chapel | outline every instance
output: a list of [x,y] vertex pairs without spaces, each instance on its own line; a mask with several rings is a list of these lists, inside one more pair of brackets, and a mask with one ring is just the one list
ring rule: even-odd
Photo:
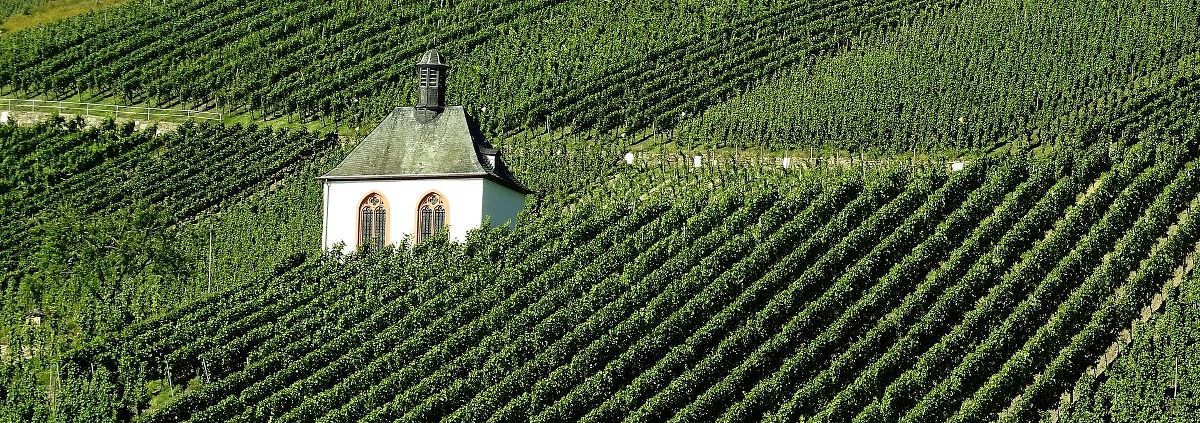
[[416,242],[444,230],[451,240],[462,240],[468,231],[487,221],[495,226],[514,221],[524,206],[525,196],[532,192],[516,180],[506,167],[498,151],[486,142],[477,124],[462,106],[445,106],[446,78],[449,67],[444,56],[435,49],[423,54],[417,66],[418,82],[418,101],[414,107],[395,107],[337,166],[321,177],[324,199],[322,244],[327,251],[341,244],[347,253],[361,246],[376,247],[399,243],[407,237]]

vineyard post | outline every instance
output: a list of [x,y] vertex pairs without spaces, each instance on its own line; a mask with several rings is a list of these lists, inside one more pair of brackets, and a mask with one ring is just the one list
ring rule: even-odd
[[[51,378],[50,382],[47,387],[50,392],[51,415],[57,415],[57,387],[55,383],[56,378],[61,384],[60,363],[56,362],[54,366],[55,370],[54,374]],[[17,352],[20,356],[20,351]]]
[[206,294],[211,294],[212,272],[213,250],[213,222],[210,221],[210,225],[208,233],[208,244],[207,269],[207,281]]

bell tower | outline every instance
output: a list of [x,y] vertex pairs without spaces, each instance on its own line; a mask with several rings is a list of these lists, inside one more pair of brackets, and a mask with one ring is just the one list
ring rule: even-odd
[[430,119],[434,118],[445,109],[445,82],[448,66],[443,56],[435,48],[425,52],[417,65],[418,81],[418,100],[415,107],[418,115]]

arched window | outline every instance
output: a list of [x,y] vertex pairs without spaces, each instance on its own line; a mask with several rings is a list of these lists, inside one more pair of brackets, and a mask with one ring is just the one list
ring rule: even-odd
[[443,198],[437,193],[428,193],[421,201],[418,206],[417,239],[419,241],[442,230],[446,224],[446,213],[447,205]]
[[359,246],[368,246],[374,248],[382,248],[385,243],[387,232],[387,213],[385,201],[381,195],[377,193],[371,193],[361,203],[359,209],[360,213],[359,230],[360,230],[359,241]]

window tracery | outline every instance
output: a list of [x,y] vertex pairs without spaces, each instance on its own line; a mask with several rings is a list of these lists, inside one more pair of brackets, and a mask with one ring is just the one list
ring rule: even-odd
[[446,222],[447,204],[442,196],[436,193],[429,193],[423,197],[418,207],[418,226],[417,240],[419,241],[440,231],[446,226]]
[[385,243],[387,235],[387,210],[386,203],[381,195],[377,193],[370,193],[361,203],[359,209],[360,214],[359,229],[359,245],[371,248],[382,248]]

